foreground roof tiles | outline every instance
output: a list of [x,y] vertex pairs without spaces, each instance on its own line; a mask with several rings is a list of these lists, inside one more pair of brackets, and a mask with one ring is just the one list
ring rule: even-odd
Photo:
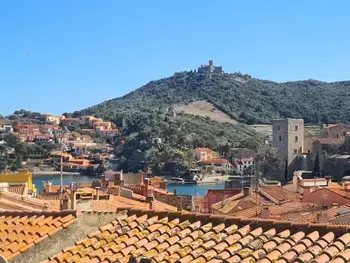
[[202,214],[131,209],[122,211],[117,219],[105,226],[101,227],[99,231],[92,233],[86,238],[77,242],[75,246],[66,248],[59,254],[52,257],[45,262],[55,263],[62,262],[121,262],[132,262],[139,257],[145,257],[152,260],[152,262],[193,263],[208,263],[237,262],[250,263],[254,262],[267,263],[276,262],[280,263],[297,262],[332,262],[343,263],[350,260],[350,235],[348,226],[334,226],[318,224],[298,224],[282,221],[255,219],[241,219],[237,218]]
[[75,214],[71,212],[31,212],[9,211],[5,212],[0,212],[0,254],[8,260],[9,260],[19,255],[45,239],[49,238],[56,233],[76,221]]

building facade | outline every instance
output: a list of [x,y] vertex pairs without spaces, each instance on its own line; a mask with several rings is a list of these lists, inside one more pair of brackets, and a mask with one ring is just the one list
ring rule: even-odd
[[297,156],[303,153],[304,137],[304,119],[291,119],[287,118],[289,119],[275,120],[273,122],[273,145],[278,151],[283,160],[287,163],[289,170],[288,172],[290,179],[293,173],[293,163]]

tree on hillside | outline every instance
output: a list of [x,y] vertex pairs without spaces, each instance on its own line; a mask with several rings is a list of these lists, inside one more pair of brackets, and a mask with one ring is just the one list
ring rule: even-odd
[[258,173],[256,173],[256,176],[260,177],[260,174],[263,178],[272,179],[279,179],[279,175],[277,175],[277,173],[280,169],[283,163],[283,161],[280,156],[276,148],[275,148],[268,144],[264,144],[259,147],[257,153],[255,157],[256,165]]
[[8,134],[4,136],[4,140],[7,144],[10,147],[15,148],[17,144],[18,145],[20,143],[18,138],[12,134]]

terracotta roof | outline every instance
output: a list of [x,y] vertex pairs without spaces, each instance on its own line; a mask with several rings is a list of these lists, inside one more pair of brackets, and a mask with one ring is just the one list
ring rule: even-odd
[[269,207],[271,214],[272,218],[302,223],[317,223],[317,215],[320,213],[326,214],[328,222],[329,221],[335,220],[338,216],[339,211],[346,209],[348,210],[350,207],[349,205],[337,206],[325,209],[320,206],[306,203],[301,203],[304,204],[294,209],[290,207],[290,204],[285,204],[276,209],[280,211],[277,215],[277,210],[273,207]]
[[8,191],[16,194],[23,195],[25,192],[26,188],[26,184],[11,184],[13,185],[9,185],[7,189],[8,189]]
[[330,262],[346,263],[350,258],[350,234],[347,226],[339,226],[319,224],[300,224],[270,220],[254,219],[244,219],[229,217],[190,213],[171,212],[148,210],[136,210],[131,209],[123,212],[112,222],[102,227],[96,232],[89,234],[86,238],[79,241],[73,246],[65,249],[45,262],[55,263],[60,262],[118,262],[122,263],[129,262],[136,262],[135,258],[141,257],[150,259],[154,262],[205,263],[240,262],[244,263],[253,262],[267,263],[276,262],[280,263],[297,262]]
[[260,193],[266,198],[273,202],[277,203],[281,203],[289,201],[297,201],[301,199],[302,197],[301,195],[290,191],[281,186],[262,186],[264,187],[260,187]]
[[[136,184],[127,184],[123,187],[132,190],[136,193],[142,195],[143,193],[143,188],[145,187],[144,185]],[[168,191],[165,189],[157,188],[149,185],[148,188],[149,189],[159,193],[169,195],[173,195],[173,193]]]
[[[136,208],[149,209],[151,208],[149,203],[145,202],[141,202],[120,196],[113,196],[111,195],[109,200],[92,200],[92,210],[95,211],[110,211],[114,212],[119,208]],[[177,208],[175,207],[159,201],[158,200],[154,200],[152,204],[152,209],[170,211],[177,211]]]
[[333,128],[334,127],[341,126],[344,124],[331,124],[327,126],[326,125],[325,129]]
[[199,162],[206,164],[213,164],[211,163],[218,164],[222,164],[227,163],[231,164],[230,163],[228,160],[221,158],[212,158],[214,159],[209,159],[201,161]]
[[212,152],[214,151],[208,148],[197,148],[194,150],[204,152]]
[[27,197],[17,194],[1,190],[0,191],[0,210],[12,210],[27,211],[31,211],[50,210],[50,203],[45,201],[33,198]]
[[75,222],[75,213],[71,211],[69,212],[28,212],[7,211],[3,212],[0,212],[0,254],[9,260],[17,256],[44,240],[52,237],[56,233],[71,224]]
[[317,138],[314,142],[318,141],[322,144],[324,145],[333,144],[342,144],[344,143],[344,139],[340,138]]

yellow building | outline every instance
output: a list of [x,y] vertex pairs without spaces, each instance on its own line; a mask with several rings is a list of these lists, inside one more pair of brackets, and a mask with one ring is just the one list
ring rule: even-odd
[[196,148],[195,151],[196,160],[199,161],[205,161],[205,160],[217,158],[217,153],[208,148]]
[[19,183],[26,183],[29,192],[35,193],[38,191],[32,181],[32,173],[29,172],[29,170],[21,170],[17,172],[10,172],[0,173],[0,183],[10,183],[8,184],[14,183],[12,184]]

